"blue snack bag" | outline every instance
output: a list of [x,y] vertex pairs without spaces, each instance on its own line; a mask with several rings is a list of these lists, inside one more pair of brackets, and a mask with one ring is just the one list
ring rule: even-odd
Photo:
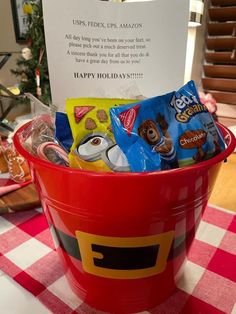
[[121,107],[111,108],[110,111],[112,126],[116,142],[124,152],[129,163],[131,171],[137,172],[172,169],[194,164],[212,157],[224,150],[224,141],[211,115],[208,111],[205,105],[201,104],[194,82],[190,81],[178,90],[178,91],[147,99]]
[[73,143],[73,139],[71,130],[68,118],[66,114],[62,112],[56,112],[55,121],[55,138],[62,147],[68,152],[69,152],[71,147]]

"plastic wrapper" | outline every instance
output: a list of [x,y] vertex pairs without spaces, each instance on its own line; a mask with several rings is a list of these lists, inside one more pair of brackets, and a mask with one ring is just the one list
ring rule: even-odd
[[5,155],[6,144],[5,146],[3,142],[2,141],[0,136],[0,174],[3,173],[7,173],[8,171],[8,166],[7,161]]
[[74,141],[69,156],[70,167],[87,170],[104,172],[119,171],[129,171],[129,166],[125,156],[115,142],[110,120],[109,109],[114,106],[118,106],[136,101],[135,100],[127,99],[109,99],[87,98],[80,98],[76,99],[67,99],[66,104],[66,109]]
[[[21,156],[19,154],[15,149],[13,144],[6,141],[3,142],[0,137],[0,174],[8,174],[3,178],[8,178],[17,183],[23,183],[28,181],[31,180],[30,172],[29,169],[27,161]],[[1,194],[2,190],[1,192],[0,190],[0,196]]]
[[132,172],[137,172],[173,169],[197,163],[212,157],[224,150],[225,146],[224,141],[214,121],[212,116],[208,111],[205,105],[201,104],[194,82],[190,81],[176,92],[172,92],[165,95],[154,97],[121,107],[115,107],[110,110],[112,125],[116,141],[126,156]]
[[26,129],[22,132],[21,137],[21,141],[26,150],[35,156],[47,161],[60,165],[64,166],[68,166],[68,156],[66,151],[55,141],[54,134],[55,132],[53,119],[48,115],[42,115],[35,118]]
[[60,145],[61,146],[68,152],[69,152],[73,143],[73,139],[71,130],[68,118],[65,112],[56,112],[55,121],[55,138]]
[[8,170],[10,177],[10,179],[18,183],[22,183],[31,180],[31,177],[29,167],[27,161],[21,156],[19,154],[15,149],[13,145],[11,144],[6,148],[4,153],[6,161],[7,161]]

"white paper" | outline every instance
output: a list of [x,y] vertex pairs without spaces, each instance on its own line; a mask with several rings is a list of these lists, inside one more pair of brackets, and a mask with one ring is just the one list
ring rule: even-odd
[[43,0],[46,43],[53,103],[63,110],[66,98],[89,97],[109,97],[130,98],[142,95],[148,97],[162,94],[179,88],[184,82],[185,63],[187,42],[187,31],[189,12],[189,0],[156,0],[148,2],[126,3],[117,3],[94,0]]

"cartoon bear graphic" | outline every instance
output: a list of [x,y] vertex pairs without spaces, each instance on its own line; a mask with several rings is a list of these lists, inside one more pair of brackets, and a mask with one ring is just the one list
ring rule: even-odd
[[[138,129],[138,135],[144,139],[146,143],[148,143],[152,148],[152,150],[160,154],[161,162],[161,169],[164,170],[179,168],[179,164],[178,161],[172,140],[168,131],[168,125],[166,121],[162,115],[158,114],[156,121],[150,120],[146,120],[142,122]],[[157,124],[159,125],[161,132],[159,130]]]

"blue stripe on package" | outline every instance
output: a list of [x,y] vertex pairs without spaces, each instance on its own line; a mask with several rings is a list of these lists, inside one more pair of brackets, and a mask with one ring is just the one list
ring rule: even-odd
[[208,111],[205,105],[201,104],[197,90],[194,82],[190,81],[178,90],[164,95],[142,100],[128,105],[111,108],[110,112],[113,130],[116,142],[125,154],[130,165],[131,171],[136,172],[163,170],[173,169],[197,163],[210,158],[221,152],[225,147],[224,141],[220,132],[215,124],[213,117]]
[[62,112],[56,112],[55,123],[55,138],[64,149],[68,152],[69,152],[71,147],[73,143],[73,139],[71,130],[68,118],[66,114]]

